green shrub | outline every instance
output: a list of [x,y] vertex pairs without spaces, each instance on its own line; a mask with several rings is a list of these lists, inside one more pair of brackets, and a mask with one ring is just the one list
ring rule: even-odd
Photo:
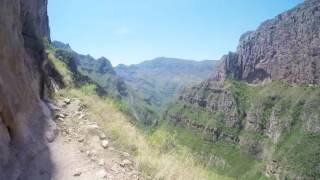
[[96,92],[97,86],[94,84],[89,83],[82,85],[80,88],[80,90],[86,94],[87,95],[92,95],[96,94]]

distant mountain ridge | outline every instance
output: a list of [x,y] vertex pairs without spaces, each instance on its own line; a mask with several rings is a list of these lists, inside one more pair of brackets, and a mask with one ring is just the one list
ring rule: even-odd
[[217,61],[210,60],[202,61],[197,61],[173,58],[160,57],[154,59],[145,61],[139,64],[127,66],[122,64],[115,67],[116,73],[126,81],[126,83],[144,95],[148,102],[156,107],[161,107],[166,101],[174,96],[178,92],[185,88],[198,83],[208,78],[212,74],[214,70],[214,66]]

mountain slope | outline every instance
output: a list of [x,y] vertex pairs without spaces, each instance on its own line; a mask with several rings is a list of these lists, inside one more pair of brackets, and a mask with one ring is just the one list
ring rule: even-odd
[[[216,147],[221,147],[223,151],[214,150],[210,153],[219,157],[231,166],[231,170],[221,171],[231,176],[240,179],[257,179],[265,176],[277,179],[320,179],[319,169],[320,165],[319,153],[320,147],[320,118],[319,109],[320,105],[319,68],[320,59],[316,49],[320,46],[319,36],[320,20],[320,1],[314,0],[308,0],[293,9],[265,22],[255,31],[246,33],[241,37],[237,52],[224,56],[214,76],[198,85],[188,89],[181,93],[176,101],[169,106],[164,116],[174,127],[178,128],[182,127],[191,133],[195,131],[200,133],[204,143],[209,143]],[[247,171],[238,171],[233,174],[233,168],[244,162],[235,159],[249,155],[253,159],[251,163],[258,163],[258,166],[247,168]],[[234,159],[230,159],[228,154],[223,153],[228,151],[235,146],[240,149],[242,153]],[[197,153],[205,153],[205,149],[192,147],[192,143],[184,142],[189,146],[194,148]],[[221,165],[212,165],[221,170]]]
[[[52,45],[48,45],[49,52],[53,59],[57,59],[57,61],[53,61],[59,65],[61,61],[66,64],[71,72],[72,79],[77,78],[72,82],[79,83],[79,84],[75,86],[82,86],[86,84],[94,84],[97,89],[98,93],[123,102],[123,108],[135,119],[140,123],[147,124],[153,124],[157,120],[158,114],[155,112],[153,110],[144,99],[142,94],[140,94],[132,90],[130,86],[125,83],[122,78],[117,75],[108,59],[102,57],[98,59],[95,59],[89,55],[83,55],[79,54],[72,50],[70,46],[61,42],[54,41]],[[66,75],[63,77],[67,77]]]
[[[49,54],[49,59],[62,77],[64,88],[58,89],[54,95],[50,105],[54,111],[59,128],[62,131],[54,142],[49,145],[50,149],[56,151],[51,154],[56,167],[53,178],[84,179],[91,177],[100,179],[102,176],[114,179],[145,179],[184,179],[188,180],[201,179],[231,179],[211,171],[195,160],[189,150],[182,147],[173,151],[168,152],[164,150],[167,140],[171,139],[171,135],[166,132],[153,134],[151,129],[144,127],[142,131],[140,124],[131,120],[131,114],[128,115],[123,106],[127,98],[121,100],[106,96],[103,94],[97,95],[100,86],[94,81],[79,72],[76,67],[73,56],[69,56],[70,51],[65,52],[66,54],[61,57],[61,53],[54,53],[60,49],[49,48],[47,51]],[[104,140],[108,139],[109,143],[106,149],[102,148],[99,139],[101,136]],[[138,105],[143,112],[147,109]],[[101,167],[101,160],[106,164]],[[140,101],[132,101],[137,105]],[[68,151],[66,154],[60,155],[64,151]],[[123,151],[131,153],[124,153]]]
[[139,92],[144,95],[148,102],[158,109],[174,96],[178,92],[184,88],[200,82],[206,79],[213,73],[214,65],[217,61],[203,61],[199,62],[188,60],[177,59],[171,58],[166,58],[162,57],[151,60],[135,65],[128,66],[122,65],[118,65],[115,69],[118,75],[124,79],[133,89]]
[[105,90],[108,95],[114,97],[120,98],[127,95],[126,88],[123,81],[117,76],[109,60],[103,57],[96,59],[89,55],[83,55],[79,54],[72,50],[70,46],[61,42],[53,41],[52,44],[54,56],[70,65],[69,67],[73,72],[77,72],[89,78],[94,81]]

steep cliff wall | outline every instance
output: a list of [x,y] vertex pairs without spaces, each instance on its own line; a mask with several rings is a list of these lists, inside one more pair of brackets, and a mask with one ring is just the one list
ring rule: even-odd
[[0,99],[0,179],[49,179],[51,168],[50,157],[46,145],[45,132],[49,133],[48,129],[50,125],[47,119],[50,113],[40,98],[44,95],[44,75],[42,67],[45,56],[41,38],[45,37],[49,38],[49,29],[47,13],[47,0],[0,0]]
[[316,0],[306,0],[305,2],[290,10],[281,14],[270,20],[266,21],[260,25],[256,31],[248,32],[241,36],[237,51],[234,53],[230,53],[222,58],[223,61],[221,65],[220,70],[216,75],[216,79],[224,78],[228,76],[233,76],[239,80],[245,80],[249,82],[260,82],[266,80],[284,80],[295,83],[320,84],[320,1]]
[[[264,175],[277,179],[320,179],[319,169],[320,165],[319,153],[320,149],[320,87],[320,50],[320,0],[306,0],[304,3],[263,23],[256,31],[246,33],[241,37],[237,52],[231,52],[227,55],[223,56],[222,61],[214,77],[181,93],[177,101],[169,106],[165,116],[172,124],[182,126],[188,129],[200,131],[205,140],[223,148],[228,144],[232,144],[264,164],[257,169]],[[258,179],[257,177],[249,178],[245,176],[255,171],[251,170],[242,175],[238,174],[235,178],[246,179]],[[215,155],[227,159],[226,154],[215,151]],[[225,162],[231,164],[230,160]],[[243,163],[239,161],[234,164]]]

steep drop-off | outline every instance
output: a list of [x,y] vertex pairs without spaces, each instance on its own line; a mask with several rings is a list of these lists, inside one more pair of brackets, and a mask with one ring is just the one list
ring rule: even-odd
[[[320,106],[319,69],[320,59],[318,50],[320,46],[319,36],[320,20],[320,0],[308,0],[293,9],[281,14],[273,19],[266,21],[255,31],[246,33],[241,37],[237,52],[224,56],[214,76],[199,85],[188,89],[181,93],[177,100],[168,107],[165,117],[172,124],[186,128],[191,132],[195,130],[201,133],[202,140],[220,147],[226,151],[235,145],[242,153],[238,157],[250,155],[259,165],[238,173],[224,172],[234,177],[242,179],[256,179],[264,176],[279,179],[316,179],[320,178],[319,170],[320,164],[319,152],[320,148]],[[239,160],[231,159],[224,152],[214,151],[210,153],[223,159],[232,167],[236,167],[244,162]]]

